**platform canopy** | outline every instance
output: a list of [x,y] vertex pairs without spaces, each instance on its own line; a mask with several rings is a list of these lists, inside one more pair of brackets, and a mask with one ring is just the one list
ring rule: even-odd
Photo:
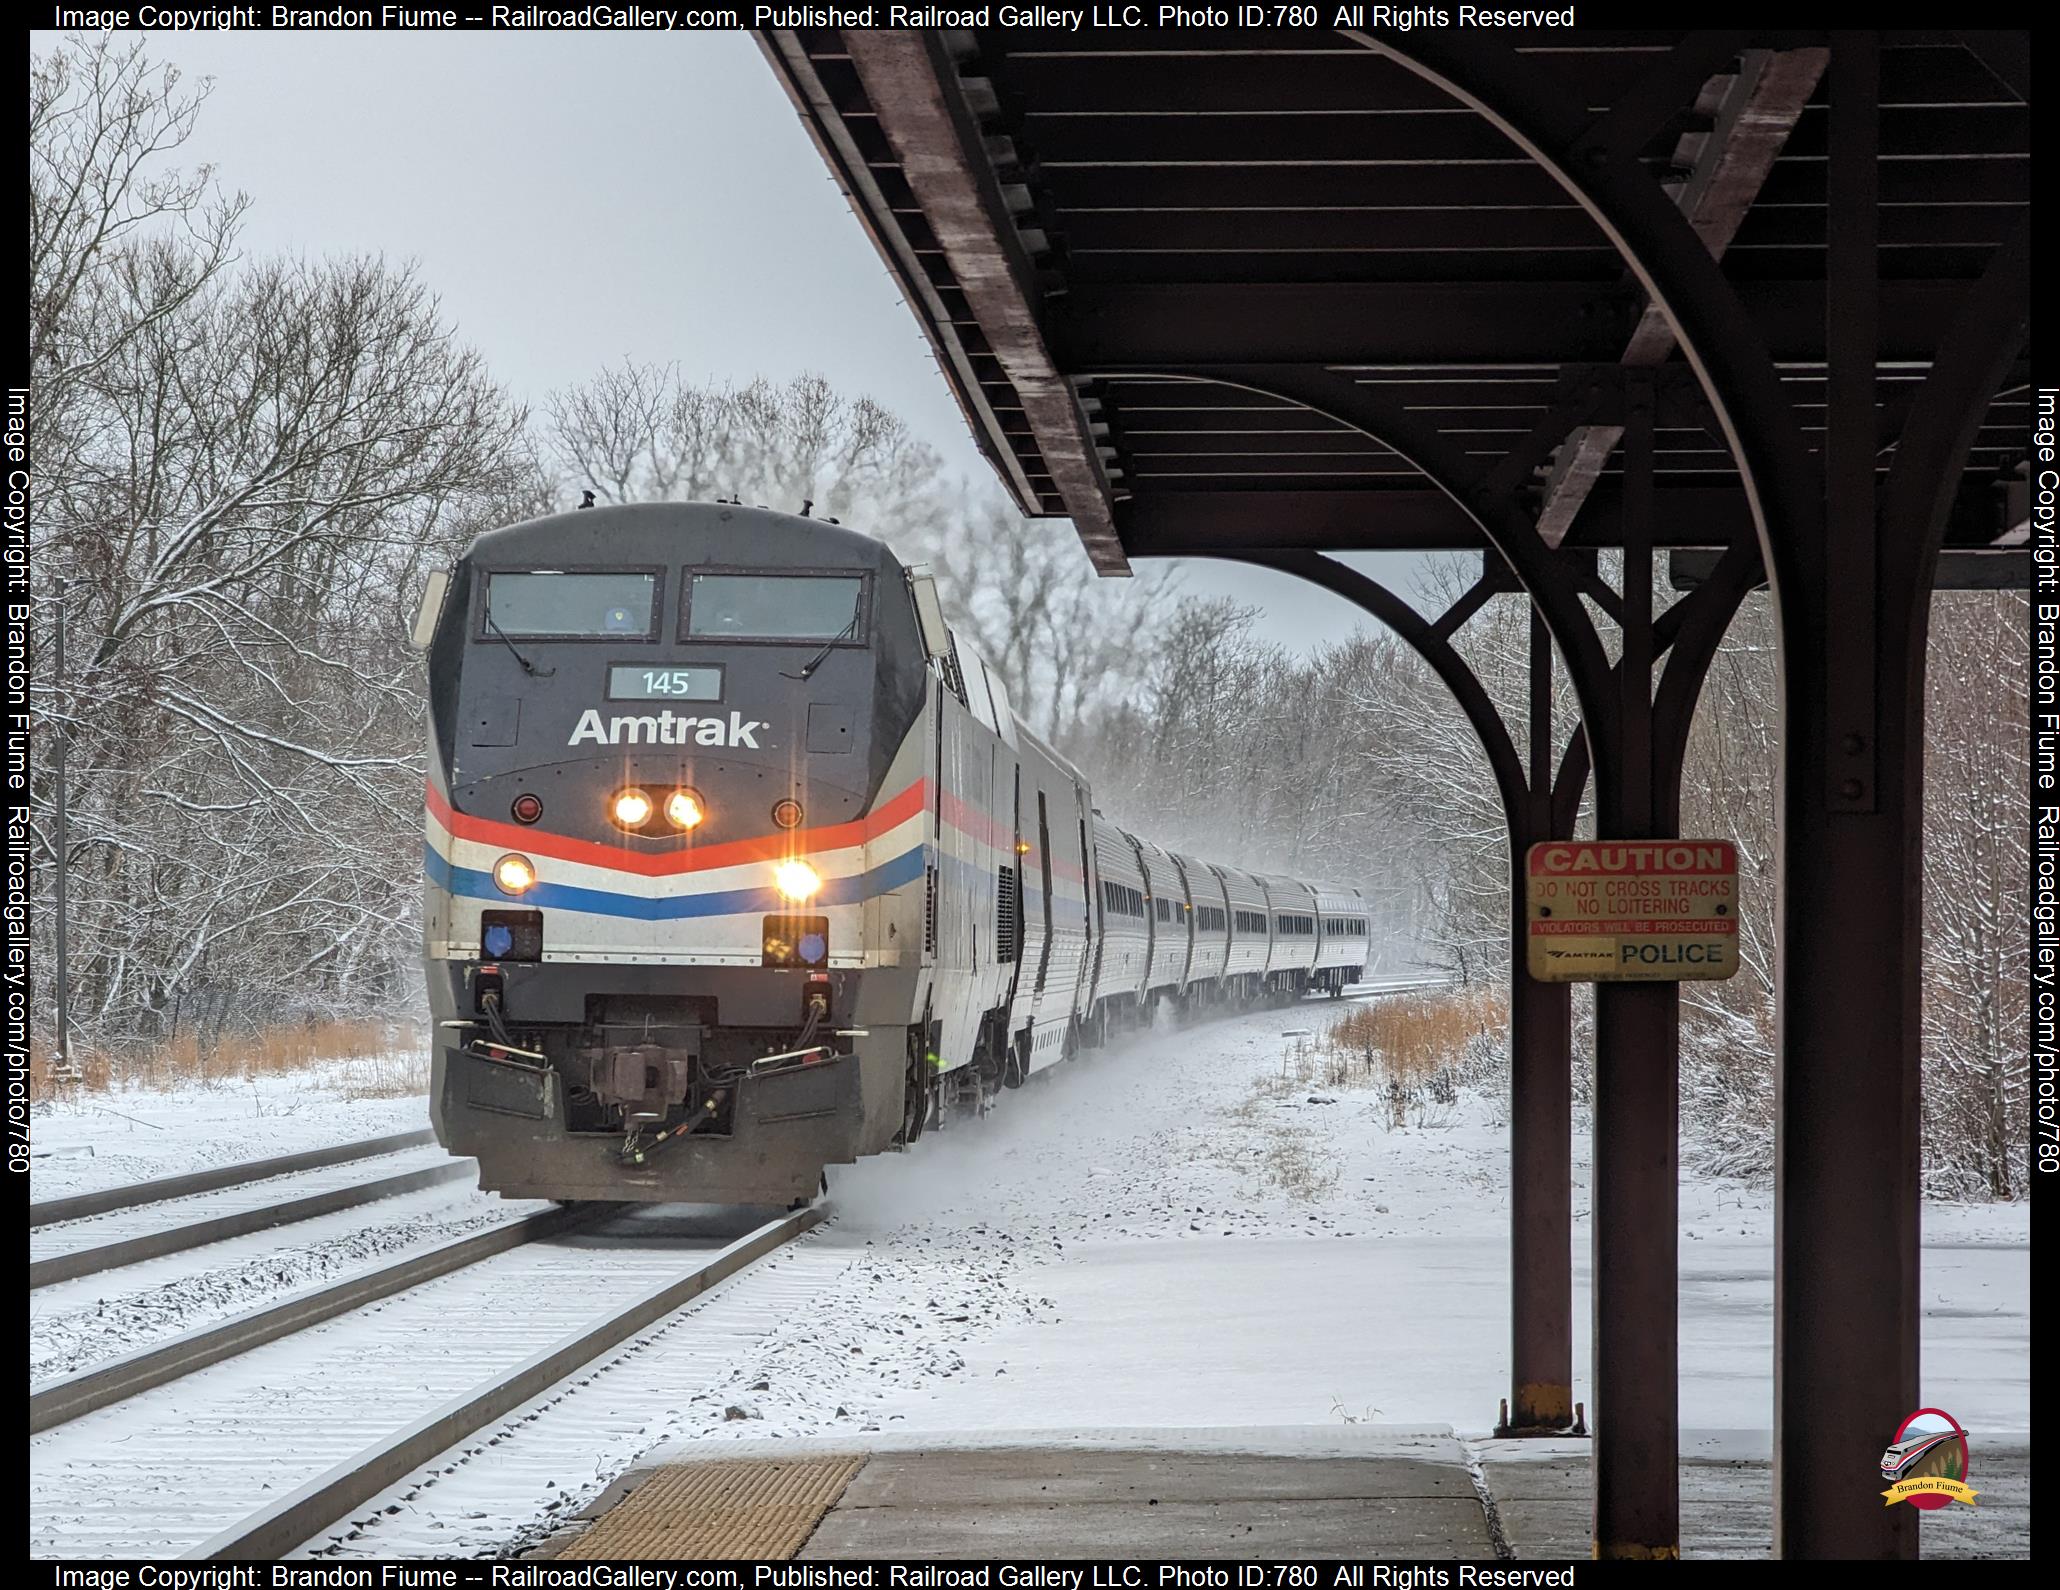
[[[1913,1559],[1916,1522],[1856,1482],[1921,1397],[1923,809],[1929,590],[2029,583],[2030,34],[1986,32],[1440,29],[779,32],[763,48],[921,321],[978,440],[1026,514],[1069,517],[1102,572],[1148,556],[1230,556],[1298,574],[1358,603],[1436,670],[1481,743],[1507,820],[1511,873],[1511,1392],[1497,1430],[1544,1435],[1578,1424],[1571,1328],[1571,1003],[1525,969],[1522,860],[1531,844],[1570,838],[1586,783],[1598,840],[1679,838],[1686,752],[1703,679],[1741,602],[1767,581],[1781,699],[1774,854],[1776,1263],[1775,1548],[1788,1558]],[[1679,1554],[1679,999],[1674,984],[1605,981],[1594,991],[1591,1228],[1594,1553],[1644,1561]],[[1511,588],[1532,604],[1527,711],[1512,719],[1454,644],[1471,613]],[[1420,612],[1337,551],[1481,549],[1484,575],[1439,616]],[[1554,679],[1562,668],[1580,707],[1574,732],[1554,730]],[[1657,553],[1681,595],[1656,612]]]
[[[1121,574],[1132,557],[1233,552],[1241,548],[1460,549],[1484,546],[1477,526],[1397,452],[1331,417],[1194,372],[1230,365],[1326,369],[1380,390],[1486,470],[1526,438],[1567,383],[1610,364],[1686,375],[1671,332],[1598,227],[1550,174],[1488,119],[1362,41],[1332,32],[789,31],[762,35],[767,54],[916,312],[981,446],[1025,514],[1071,517],[1098,568]],[[1825,408],[1827,156],[1823,35],[1729,37],[1660,31],[1496,34],[1600,115],[1642,82],[1686,71],[1668,108],[1637,129],[1639,161],[1662,178],[1756,318],[1804,424]],[[1884,474],[1946,317],[2030,200],[2030,117],[2007,60],[1946,33],[1888,33],[1881,56],[1879,465]],[[1719,548],[1747,521],[1737,469],[1690,381],[1664,386],[1655,464],[1660,546]],[[1947,546],[1982,550],[2022,541],[2027,372],[2007,374],[1970,453]],[[1610,544],[1623,457],[1615,426],[1582,426],[1537,465],[1528,488],[1548,542]]]

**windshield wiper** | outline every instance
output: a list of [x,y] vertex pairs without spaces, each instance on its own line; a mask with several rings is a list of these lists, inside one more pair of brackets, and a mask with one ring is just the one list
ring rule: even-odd
[[485,615],[485,623],[490,632],[501,641],[525,672],[533,677],[549,677],[555,673],[554,667],[540,670],[523,655],[493,619],[489,610]]
[[862,599],[862,592],[855,598],[852,615],[845,626],[835,635],[830,638],[797,675],[782,671],[782,676],[806,682],[832,651],[842,641],[855,635],[859,624]]

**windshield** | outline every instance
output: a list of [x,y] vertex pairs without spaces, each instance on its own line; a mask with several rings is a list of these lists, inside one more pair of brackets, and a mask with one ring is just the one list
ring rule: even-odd
[[487,593],[488,630],[510,638],[588,637],[648,638],[655,633],[656,574],[613,572],[597,573],[532,572],[489,574]]
[[818,576],[739,574],[702,574],[690,578],[685,631],[692,638],[714,638],[819,641],[860,638],[863,579],[858,575]]

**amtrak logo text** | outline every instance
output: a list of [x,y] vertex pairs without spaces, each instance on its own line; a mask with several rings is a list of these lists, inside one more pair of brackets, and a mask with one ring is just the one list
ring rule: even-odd
[[711,747],[735,747],[762,748],[755,734],[770,727],[768,722],[743,720],[739,712],[730,712],[728,718],[687,716],[666,710],[653,714],[615,717],[605,720],[596,708],[585,710],[568,741],[569,747],[587,743],[602,744],[695,745]]

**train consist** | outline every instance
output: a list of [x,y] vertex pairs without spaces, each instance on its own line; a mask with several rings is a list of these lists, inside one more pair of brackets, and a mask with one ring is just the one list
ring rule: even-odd
[[1345,987],[1367,961],[1367,914],[1358,892],[1241,871],[1165,850],[1102,819],[1083,775],[1016,720],[1001,681],[945,623],[933,584],[874,540],[829,522],[726,504],[651,504],[579,510],[486,533],[429,586],[415,636],[428,653],[431,746],[426,825],[425,971],[436,1026],[432,1118],[442,1144],[479,1162],[482,1186],[513,1196],[584,1200],[792,1203],[815,1195],[825,1167],[913,1140],[949,1106],[976,1104],[1169,1005],[1189,1014]]

